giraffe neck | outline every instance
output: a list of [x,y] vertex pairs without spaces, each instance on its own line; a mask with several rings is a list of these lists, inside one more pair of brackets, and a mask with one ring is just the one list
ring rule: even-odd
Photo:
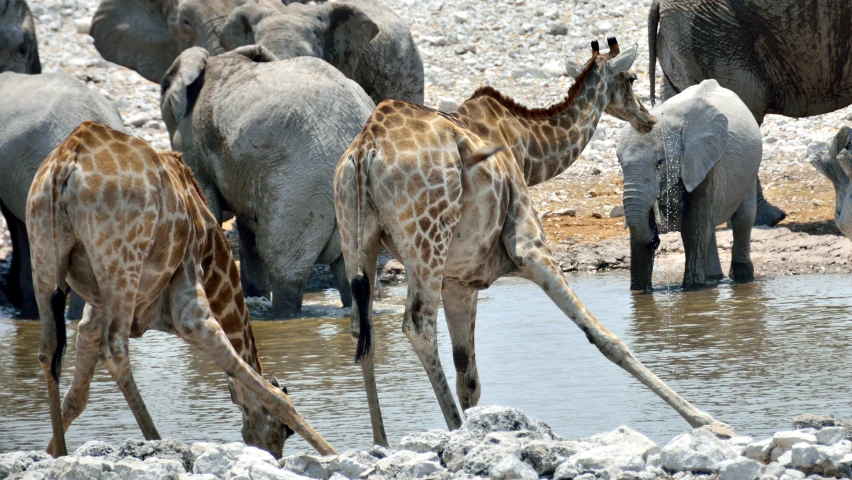
[[607,104],[606,84],[595,69],[587,78],[570,108],[563,114],[555,117],[543,119],[531,119],[519,118],[515,121],[520,131],[520,141],[515,148],[515,156],[520,162],[527,184],[531,186],[543,182],[560,174],[573,164],[590,141]]

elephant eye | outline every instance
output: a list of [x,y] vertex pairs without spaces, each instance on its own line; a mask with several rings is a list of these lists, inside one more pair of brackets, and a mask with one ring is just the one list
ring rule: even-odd
[[183,24],[187,26],[190,26],[190,23],[188,19],[183,19]]
[[26,54],[28,49],[26,44],[21,44],[18,49],[18,50],[21,55],[25,55]]

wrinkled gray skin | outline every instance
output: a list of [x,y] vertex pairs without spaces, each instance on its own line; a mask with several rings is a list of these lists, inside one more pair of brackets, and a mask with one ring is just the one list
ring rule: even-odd
[[723,278],[716,244],[714,227],[730,219],[734,238],[730,276],[739,282],[753,279],[753,267],[750,258],[750,235],[754,220],[756,204],[755,182],[762,155],[762,140],[759,127],[746,106],[732,91],[721,88],[714,80],[707,80],[673,97],[652,112],[659,121],[651,133],[643,134],[626,124],[616,151],[624,176],[623,202],[631,239],[631,290],[650,291],[654,254],[659,242],[658,233],[681,231],[686,258],[683,284],[685,288],[701,287],[708,281]]
[[0,0],[0,72],[8,71],[22,73],[36,74],[41,72],[41,68],[38,51],[35,27],[30,9],[24,0]]
[[[243,4],[245,0],[101,0],[93,18],[89,33],[93,37],[95,47],[105,59],[136,71],[148,80],[158,83],[180,52],[193,46],[201,46],[214,54],[223,53],[218,40],[222,27],[229,13],[238,6]],[[275,5],[281,4],[276,0],[261,0],[264,4]]]
[[[406,22],[385,4],[377,0],[347,0],[342,2],[307,5],[293,3],[286,7],[249,3],[234,10],[225,23],[220,38],[221,45],[226,50],[250,44],[259,44],[267,48],[280,60],[300,56],[312,56],[324,59],[362,87],[376,104],[388,98],[422,104],[424,96],[424,73],[422,61]],[[363,49],[363,55],[357,56],[349,55],[346,50]],[[338,28],[341,24],[349,26],[344,29]]]
[[[33,290],[28,237],[24,221],[28,191],[37,170],[46,157],[60,143],[85,119],[99,122],[119,131],[124,131],[123,121],[112,103],[99,93],[88,88],[75,78],[64,73],[49,73],[34,75],[5,72],[0,74],[0,90],[4,98],[0,103],[0,169],[3,173],[3,179],[0,183],[0,203],[9,228],[13,244],[13,256],[6,295],[24,317],[37,318],[38,312]],[[67,316],[72,319],[81,319],[83,304],[75,293]]]
[[[733,91],[743,100],[760,124],[766,114],[778,114],[797,118],[830,112],[852,104],[852,36],[849,29],[852,24],[852,2],[828,0],[654,0],[649,13],[649,43],[651,94],[652,102],[654,97],[655,62],[659,59],[664,77],[663,100],[710,77],[716,79],[720,85]],[[756,224],[773,225],[784,218],[785,213],[764,201],[758,184],[759,205]]]
[[842,233],[852,240],[852,179],[852,140],[852,128],[844,126],[838,132],[833,139],[827,151],[818,152],[811,163],[817,170],[831,181],[835,189],[836,199],[835,220],[836,224]]
[[220,220],[223,209],[235,213],[240,240],[241,280],[246,297],[272,293],[272,316],[279,318],[299,314],[305,281],[313,263],[330,264],[345,306],[351,305],[351,293],[347,282],[335,220],[332,185],[334,170],[339,159],[375,107],[360,87],[324,61],[311,56],[279,61],[261,46],[247,46],[213,58],[203,48],[195,47],[181,53],[163,79],[161,105],[162,115],[170,134],[173,150],[184,152],[184,159],[194,172],[214,215]]

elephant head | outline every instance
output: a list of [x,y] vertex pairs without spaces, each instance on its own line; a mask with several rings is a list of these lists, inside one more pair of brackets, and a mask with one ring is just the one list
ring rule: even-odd
[[[161,83],[161,109],[162,117],[169,133],[172,147],[176,151],[183,151],[192,142],[193,134],[192,113],[204,84],[208,60],[210,53],[201,47],[193,47],[186,50],[179,55],[165,74]],[[241,61],[258,62],[269,62],[278,60],[275,56],[263,47],[257,44],[238,48],[219,57],[224,60],[231,58]]]
[[243,45],[258,44],[268,48],[279,60],[302,56],[311,56],[323,59],[334,66],[346,76],[351,78],[357,68],[363,50],[378,33],[378,26],[355,6],[336,3],[327,3],[319,5],[308,5],[294,4],[284,9],[274,8],[267,5],[254,3],[244,5],[232,11],[224,25],[220,38],[221,45],[226,51]]
[[42,73],[38,51],[35,26],[31,12],[25,0],[0,0],[0,72],[7,71],[20,73],[35,74]]
[[643,133],[625,125],[616,153],[624,175],[623,203],[625,210],[626,224],[630,228],[631,246],[631,290],[650,290],[654,255],[659,242],[659,233],[680,229],[683,195],[694,191],[725,153],[729,141],[727,117],[702,97],[703,89],[711,87],[711,81],[673,98],[655,111],[659,121],[652,133]]
[[[642,132],[650,132],[656,121],[634,93],[632,86],[637,77],[630,69],[636,57],[637,45],[633,44],[622,52],[614,36],[608,38],[609,52],[600,55],[607,91],[609,97],[605,112],[621,120],[628,122],[636,129]],[[571,58],[566,58],[565,63],[567,74],[576,80],[583,70],[584,65]]]
[[215,54],[222,53],[219,38],[222,26],[229,13],[243,0],[101,0],[94,16],[90,31],[95,47],[105,59],[136,71],[149,80],[159,83],[171,64],[181,51],[194,46],[200,46]]
[[819,152],[816,158],[810,162],[817,170],[831,181],[835,189],[836,198],[835,221],[841,232],[852,240],[852,186],[852,155],[850,151],[852,147],[852,128],[844,126],[840,129],[831,142],[827,151]]

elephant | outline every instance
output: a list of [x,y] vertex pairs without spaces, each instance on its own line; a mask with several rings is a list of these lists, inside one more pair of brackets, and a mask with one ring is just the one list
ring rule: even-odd
[[836,198],[835,205],[835,222],[840,231],[850,239],[852,239],[852,188],[850,188],[852,176],[852,129],[844,125],[838,132],[830,143],[828,150],[816,153],[816,158],[811,160],[811,164],[822,174],[830,180],[835,189]]
[[[134,70],[148,80],[158,83],[180,52],[193,46],[201,46],[214,54],[223,53],[218,40],[222,25],[230,12],[246,0],[101,0],[94,15],[89,32],[98,51],[104,59]],[[268,6],[280,5],[279,0],[260,0]]]
[[[852,3],[846,1],[820,0],[653,0],[649,13],[648,30],[650,63],[649,70],[652,103],[655,95],[655,65],[658,58],[663,72],[664,84],[662,95],[665,99],[705,79],[716,79],[720,85],[733,91],[740,96],[760,125],[766,114],[778,114],[793,117],[802,117],[826,113],[852,104],[852,41],[849,31],[852,20]],[[758,183],[759,204],[756,224],[775,225],[787,215],[764,200]]]
[[262,46],[252,44],[215,57],[199,46],[181,52],[164,77],[161,86],[161,110],[174,150],[183,152],[184,159],[193,171],[213,213],[220,222],[223,210],[234,213],[240,242],[241,279],[245,296],[272,295],[271,315],[276,319],[300,313],[305,281],[313,263],[330,264],[344,305],[351,305],[351,293],[346,277],[333,205],[333,173],[338,160],[374,109],[374,104],[362,89],[325,61],[312,57],[299,57],[280,61]]
[[[86,120],[95,121],[124,132],[124,125],[119,113],[111,102],[101,94],[88,88],[76,78],[64,73],[44,73],[36,75],[2,72],[0,76],[0,90],[5,98],[0,104],[0,170],[5,171],[4,180],[0,182],[0,207],[8,225],[13,246],[13,252],[8,284],[5,293],[10,302],[18,308],[20,316],[37,319],[38,311],[33,290],[29,243],[26,227],[24,223],[28,191],[38,168],[53,149]],[[78,319],[82,317],[83,301],[74,293],[68,313],[69,319]]]
[[[386,99],[396,99],[422,105],[424,98],[424,72],[422,60],[406,23],[387,6],[378,0],[348,0],[341,2],[307,5],[293,3],[286,7],[273,7],[251,2],[233,10],[225,23],[220,36],[220,44],[226,50],[255,43],[265,46],[280,60],[299,56],[312,56],[324,59],[361,86],[376,104]],[[339,42],[338,38],[347,38],[349,42],[365,42],[364,54],[357,58],[344,55],[333,46]],[[357,26],[358,29],[340,31],[340,23]],[[350,21],[349,16],[357,16],[363,24]]]
[[8,71],[20,73],[36,74],[41,73],[41,67],[38,49],[35,26],[29,6],[25,0],[0,0],[0,72]]
[[762,139],[758,125],[746,106],[735,93],[722,87],[714,80],[705,80],[673,97],[652,111],[659,121],[651,133],[642,133],[627,125],[623,128],[616,153],[624,175],[623,201],[626,223],[630,231],[631,261],[630,290],[650,291],[654,257],[659,241],[658,233],[680,230],[686,258],[683,287],[693,288],[723,277],[716,244],[714,227],[730,219],[734,238],[729,275],[736,281],[753,280],[754,271],[750,256],[750,238],[756,210],[756,179],[762,156]]

